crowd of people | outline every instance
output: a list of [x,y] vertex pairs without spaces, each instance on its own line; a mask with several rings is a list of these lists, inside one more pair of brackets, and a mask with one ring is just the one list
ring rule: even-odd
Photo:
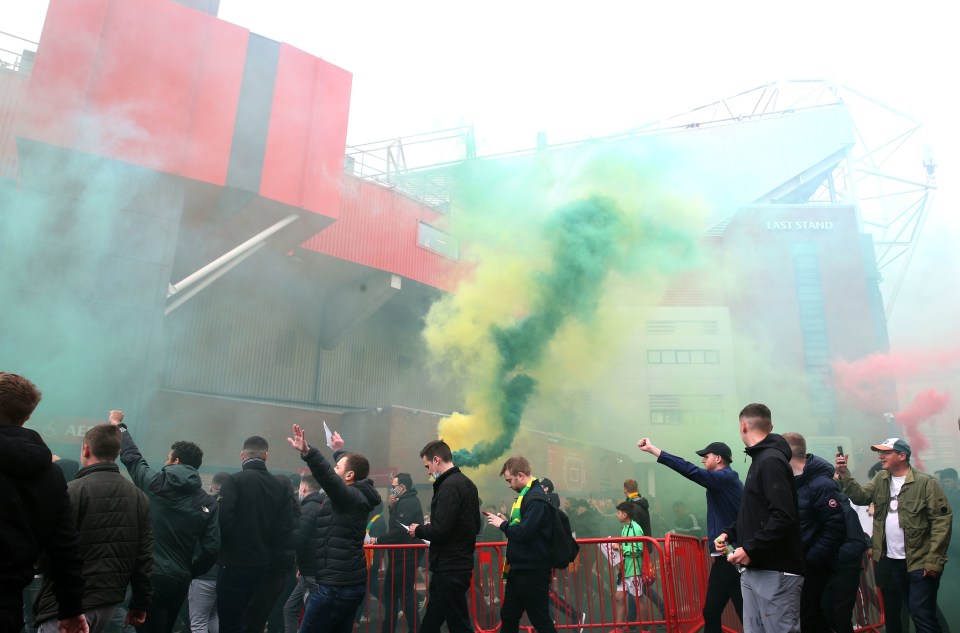
[[[423,467],[433,479],[429,513],[425,513],[411,473],[396,473],[385,503],[370,477],[370,463],[361,453],[347,451],[338,432],[331,435],[332,461],[308,442],[304,429],[294,424],[288,444],[301,455],[305,472],[297,486],[267,469],[270,448],[264,437],[252,436],[242,444],[240,471],[216,473],[208,490],[201,483],[202,450],[190,441],[174,441],[160,469],[149,466],[118,409],[82,437],[79,463],[56,459],[36,432],[24,427],[42,397],[36,386],[20,375],[0,372],[0,548],[0,631],[19,631],[24,624],[41,633],[100,633],[114,626],[170,633],[186,609],[191,630],[200,633],[269,631],[350,633],[360,619],[369,593],[382,603],[381,633],[392,633],[403,618],[409,631],[472,633],[468,593],[475,582],[477,540],[506,542],[499,623],[504,633],[517,633],[524,613],[538,633],[554,633],[557,609],[582,626],[586,616],[554,593],[557,530],[564,515],[578,536],[601,536],[600,513],[588,500],[568,499],[565,516],[551,480],[536,477],[527,458],[517,455],[505,460],[499,475],[516,497],[511,507],[482,509],[477,487],[454,463],[451,449],[442,439],[429,442],[420,452]],[[704,631],[720,631],[722,611],[731,602],[747,632],[850,632],[864,552],[872,549],[890,632],[897,633],[907,612],[919,633],[946,630],[936,602],[939,587],[958,587],[956,578],[940,579],[951,556],[952,508],[960,491],[956,470],[947,468],[937,478],[913,468],[909,443],[896,437],[873,446],[881,466],[868,482],[858,482],[847,469],[847,455],[837,454],[833,464],[807,452],[805,439],[797,433],[774,434],[770,409],[751,403],[739,414],[739,432],[752,462],[744,480],[733,470],[730,446],[714,441],[698,452],[700,467],[641,438],[637,448],[706,490],[706,526],[682,501],[673,503],[673,533],[712,539],[716,549],[703,602]],[[649,557],[640,541],[626,541],[604,553],[619,565],[616,590],[633,598],[617,600],[616,622],[635,622],[641,596],[663,613],[665,604],[646,577]],[[654,519],[667,523],[629,478],[614,513],[623,538],[659,535]],[[866,535],[851,503],[872,508],[872,536]],[[417,580],[429,568],[425,610],[421,608]]]

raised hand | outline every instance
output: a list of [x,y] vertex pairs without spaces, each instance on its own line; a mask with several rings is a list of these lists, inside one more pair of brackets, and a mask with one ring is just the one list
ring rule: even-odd
[[310,449],[306,439],[304,430],[298,425],[294,424],[292,427],[293,437],[288,437],[287,441],[303,455],[306,455]]
[[120,410],[111,410],[109,413],[108,420],[110,424],[114,425],[118,425],[123,421],[124,417],[124,412]]
[[345,443],[344,441],[338,432],[333,432],[331,438],[331,446],[334,451],[340,450],[344,447]]

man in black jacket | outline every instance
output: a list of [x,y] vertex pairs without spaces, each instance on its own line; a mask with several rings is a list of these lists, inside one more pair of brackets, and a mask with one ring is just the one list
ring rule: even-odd
[[790,463],[796,481],[801,534],[806,567],[801,597],[801,632],[806,633],[818,633],[829,629],[828,621],[821,605],[825,586],[833,570],[833,565],[839,550],[845,539],[846,529],[838,486],[834,479],[834,466],[825,460],[806,452],[806,442],[804,437],[797,433],[784,433],[783,437],[789,445],[792,452]]
[[83,583],[81,575],[82,563],[78,553],[78,536],[71,512],[70,501],[62,471],[52,464],[50,450],[35,431],[23,427],[40,401],[41,393],[32,382],[17,374],[0,372],[0,503],[0,631],[19,631],[23,624],[23,606],[20,593],[34,577],[34,566],[41,553],[45,552],[48,562],[48,573],[59,607],[57,615],[60,627],[70,633],[86,632],[87,626],[82,607]]
[[218,615],[221,633],[238,633],[249,625],[246,614],[262,613],[262,603],[276,598],[256,592],[259,581],[267,574],[272,552],[278,547],[285,546],[292,532],[293,517],[288,486],[274,477],[266,468],[269,445],[261,436],[252,436],[245,441],[241,452],[242,470],[229,476],[221,487],[220,516],[221,543],[220,562],[221,566],[217,582]]
[[297,584],[284,606],[284,633],[298,633],[300,614],[311,593],[316,590],[316,550],[319,536],[317,530],[317,518],[329,501],[326,494],[312,475],[305,474],[301,477],[299,490],[300,504],[300,515],[295,525],[291,539],[291,543],[296,551],[298,574]]
[[845,524],[845,538],[837,553],[831,574],[824,589],[821,605],[828,623],[828,629],[838,633],[853,633],[853,615],[860,583],[860,576],[864,553],[870,548],[870,542],[862,530],[858,514],[851,506],[849,498],[841,492],[837,492]]
[[476,536],[480,529],[479,498],[476,486],[453,464],[451,448],[441,440],[434,440],[425,445],[420,454],[424,467],[434,478],[431,506],[431,522],[423,525],[410,524],[408,532],[411,537],[430,541],[429,556],[430,577],[428,605],[422,623],[421,633],[438,633],[442,624],[446,622],[450,633],[472,633],[473,627],[470,619],[466,592],[469,588],[473,571]]
[[152,530],[154,535],[153,600],[147,611],[147,619],[141,629],[151,633],[171,633],[188,592],[191,580],[209,570],[216,560],[220,545],[217,499],[203,490],[198,470],[202,463],[202,450],[194,443],[183,441],[175,442],[162,469],[156,472],[146,462],[123,421],[123,411],[113,410],[109,414],[110,423],[120,428],[122,441],[120,459],[127,469],[135,485],[146,494],[150,501]]
[[[343,453],[334,466],[325,460],[318,450],[309,446],[302,428],[293,424],[293,437],[287,441],[299,451],[314,477],[328,496],[330,512],[321,512],[317,518],[318,541],[316,550],[317,564],[317,588],[307,603],[301,624],[300,633],[328,632],[332,633],[352,631],[355,616],[366,592],[367,573],[366,560],[363,549],[366,523],[371,509],[382,501],[369,476],[369,462],[362,454],[350,452]],[[343,447],[337,434],[337,441],[331,443],[336,451]]]
[[[422,549],[406,548],[397,548],[388,553],[388,564],[385,577],[384,600],[385,613],[380,633],[394,633],[397,621],[397,608],[402,602],[402,608],[410,633],[420,630],[420,622],[415,589],[417,563],[422,553]],[[414,545],[422,542],[408,536],[409,525],[423,523],[422,507],[410,473],[399,473],[393,478],[389,504],[390,509],[388,529],[382,537],[372,539],[372,544],[391,545]]]
[[521,616],[526,612],[531,623],[538,633],[555,633],[556,629],[549,613],[549,595],[552,578],[551,545],[553,538],[554,514],[538,480],[534,477],[528,460],[522,456],[512,456],[504,463],[500,473],[510,488],[519,494],[508,517],[500,515],[488,515],[488,522],[502,531],[507,539],[506,561],[504,568],[506,583],[501,610],[501,633],[517,633]]
[[764,404],[749,404],[741,411],[739,419],[740,434],[752,461],[744,486],[743,498],[736,523],[725,530],[716,540],[717,551],[723,552],[729,540],[740,545],[728,557],[729,562],[745,567],[741,577],[743,604],[743,623],[745,633],[799,632],[800,597],[803,583],[804,563],[800,533],[798,504],[794,477],[789,461],[792,454],[789,445],[780,435],[774,434],[770,410]]
[[[152,559],[153,541],[148,497],[121,475],[115,461],[119,455],[121,444],[120,429],[109,424],[100,424],[88,430],[82,440],[80,460],[81,466],[76,478],[67,485],[73,517],[80,539],[79,553],[83,561],[84,594],[83,608],[91,633],[102,631],[124,599],[128,584],[132,591],[126,618],[126,625],[143,625],[152,596]],[[57,633],[58,600],[46,578],[35,601],[35,618],[39,633]]]

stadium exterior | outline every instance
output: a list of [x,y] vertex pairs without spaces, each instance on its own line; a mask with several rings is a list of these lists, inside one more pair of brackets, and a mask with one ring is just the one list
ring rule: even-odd
[[[926,162],[927,174],[889,173],[864,144],[849,104],[862,96],[821,81],[775,83],[618,136],[477,158],[469,128],[348,149],[345,144],[351,75],[321,59],[217,19],[209,2],[190,7],[159,0],[52,0],[41,40],[31,60],[0,69],[0,257],[5,273],[0,281],[2,369],[30,375],[48,395],[32,424],[61,452],[110,408],[122,406],[155,448],[182,436],[195,438],[206,450],[205,471],[233,465],[242,440],[256,429],[280,446],[291,422],[334,425],[367,452],[379,476],[417,468],[416,451],[435,431],[439,416],[462,406],[457,388],[431,382],[420,332],[430,304],[471,275],[455,237],[444,233],[446,215],[459,212],[451,181],[469,160],[519,168],[545,156],[562,163],[602,144],[671,158],[667,185],[696,192],[712,209],[699,244],[706,265],[680,275],[634,331],[608,373],[615,386],[631,396],[628,405],[593,402],[595,420],[631,420],[667,446],[708,430],[735,441],[735,414],[745,402],[760,399],[826,447],[839,438],[861,445],[895,430],[846,404],[831,376],[832,359],[856,360],[888,349],[886,324],[913,241],[929,208],[935,164]],[[561,438],[543,427],[518,441],[541,453],[559,489],[617,494],[620,480],[636,472],[618,439]],[[404,158],[405,143],[451,141],[464,152],[450,163],[411,165]],[[904,184],[909,190],[886,191],[885,221],[870,216],[866,178]],[[279,468],[295,468],[292,456],[279,449],[271,460]],[[895,387],[889,386],[882,409],[897,411]],[[889,210],[894,203],[913,211],[902,214]]]

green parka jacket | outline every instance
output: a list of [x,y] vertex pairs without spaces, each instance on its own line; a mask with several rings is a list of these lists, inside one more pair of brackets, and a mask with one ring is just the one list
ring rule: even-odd
[[[907,571],[929,570],[941,573],[947,560],[947,548],[951,538],[952,522],[952,509],[937,478],[910,467],[898,496],[898,512],[901,527],[904,531]],[[890,494],[890,474],[882,469],[871,481],[862,486],[846,472],[841,474],[840,480],[844,491],[856,505],[874,504],[873,531],[873,559],[878,562],[883,554],[885,542],[885,521],[889,510]]]

